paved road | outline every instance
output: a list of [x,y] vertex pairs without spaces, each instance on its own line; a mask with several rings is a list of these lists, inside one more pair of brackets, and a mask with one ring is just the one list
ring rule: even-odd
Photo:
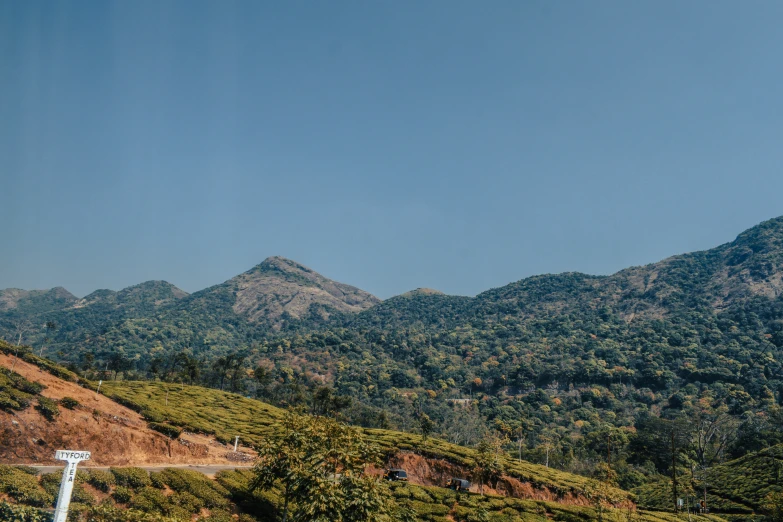
[[[140,466],[134,466],[150,471],[160,471],[167,468],[180,468],[187,469],[199,472],[209,476],[214,476],[218,471],[236,469],[251,469],[253,466],[243,465],[142,465]],[[39,473],[48,473],[56,471],[60,471],[64,468],[65,464],[58,466],[49,466],[33,465],[29,466],[39,470]],[[83,466],[78,469],[89,469],[108,470],[109,466]],[[117,467],[127,467],[125,466],[114,466]]]

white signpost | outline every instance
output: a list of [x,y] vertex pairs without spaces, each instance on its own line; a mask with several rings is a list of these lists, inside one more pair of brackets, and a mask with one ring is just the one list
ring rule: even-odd
[[76,468],[78,463],[85,460],[89,460],[91,455],[89,451],[57,450],[54,459],[67,461],[67,465],[64,469],[58,496],[53,522],[66,522],[70,502],[76,476]]

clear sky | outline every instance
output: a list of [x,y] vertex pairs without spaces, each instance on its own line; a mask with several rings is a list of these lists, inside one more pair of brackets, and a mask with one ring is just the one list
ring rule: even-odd
[[783,213],[783,70],[781,66],[783,1],[460,1],[456,0],[302,1],[91,1],[65,2],[0,0],[0,287],[45,288],[60,285],[81,296],[99,288],[117,289],[151,279],[165,279],[190,292],[221,282],[276,254],[292,258],[334,279],[355,285],[385,298],[420,286],[469,295],[538,273],[573,271],[601,274],[730,241],[745,228]]

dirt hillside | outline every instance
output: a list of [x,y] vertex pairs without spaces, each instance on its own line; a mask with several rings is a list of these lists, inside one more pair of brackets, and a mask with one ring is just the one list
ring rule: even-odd
[[[13,370],[29,380],[38,382],[46,386],[40,395],[57,400],[67,397],[75,398],[80,404],[73,411],[60,406],[60,415],[51,423],[31,406],[24,411],[11,413],[0,410],[0,464],[57,464],[53,457],[56,449],[71,449],[92,451],[92,459],[86,466],[174,464],[228,464],[251,460],[253,451],[244,447],[239,448],[241,455],[234,454],[233,449],[207,436],[185,433],[176,441],[148,428],[146,423],[139,414],[105,397],[71,382],[64,381],[22,360],[18,360]],[[0,353],[0,366],[11,369],[14,358]]]
[[[444,460],[428,458],[408,451],[401,451],[392,457],[388,463],[388,467],[405,469],[411,483],[428,486],[444,486],[452,477],[472,480],[472,470],[456,465]],[[590,505],[589,500],[582,495],[570,494],[561,495],[546,488],[537,488],[527,482],[523,482],[513,477],[503,474],[497,482],[483,487],[484,493],[518,498],[551,501],[574,505]],[[478,484],[472,483],[469,491],[476,493],[480,491]]]

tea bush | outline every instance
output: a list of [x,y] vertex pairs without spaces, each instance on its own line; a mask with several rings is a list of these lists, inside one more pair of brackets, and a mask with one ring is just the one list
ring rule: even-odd
[[118,468],[110,467],[110,472],[114,475],[116,484],[120,486],[124,486],[133,489],[140,489],[151,485],[150,475],[146,470],[136,467]]
[[15,465],[14,468],[30,475],[37,476],[39,472],[39,470],[38,469],[31,466],[21,465]]
[[19,503],[39,507],[47,507],[52,503],[53,497],[39,485],[38,478],[26,472],[11,466],[0,465],[0,493],[5,493],[12,499]]
[[165,513],[168,509],[170,503],[168,499],[161,490],[150,487],[145,487],[133,496],[129,504],[130,508],[153,513]]
[[150,428],[163,434],[173,439],[177,439],[182,433],[183,429],[178,427],[167,424],[156,422],[149,422],[148,424]]
[[57,402],[51,399],[42,396],[38,396],[37,399],[38,404],[36,408],[46,419],[50,421],[54,421],[56,417],[60,414]]
[[118,503],[123,504],[129,503],[133,495],[133,491],[125,486],[117,486],[114,490],[111,495],[114,500]]
[[100,491],[107,493],[109,492],[111,487],[115,484],[115,478],[113,474],[109,472],[100,470],[89,470],[87,481],[88,483]]
[[171,503],[180,507],[189,513],[198,513],[205,505],[203,500],[186,491],[178,493],[174,493],[170,498]]
[[204,475],[195,471],[171,468],[167,468],[161,472],[164,481],[170,488],[179,493],[186,492],[202,500],[205,506],[209,508],[224,508],[228,506],[228,501],[226,497],[229,495],[229,491],[217,482],[210,480]]
[[151,472],[149,474],[152,487],[160,489],[164,489],[166,485],[163,476],[161,472]]
[[80,405],[80,404],[76,399],[69,397],[66,396],[61,399],[60,402],[61,405],[66,408],[72,410]]
[[12,522],[51,522],[52,518],[52,514],[41,510],[26,506],[14,505],[8,503],[0,500],[0,520]]

